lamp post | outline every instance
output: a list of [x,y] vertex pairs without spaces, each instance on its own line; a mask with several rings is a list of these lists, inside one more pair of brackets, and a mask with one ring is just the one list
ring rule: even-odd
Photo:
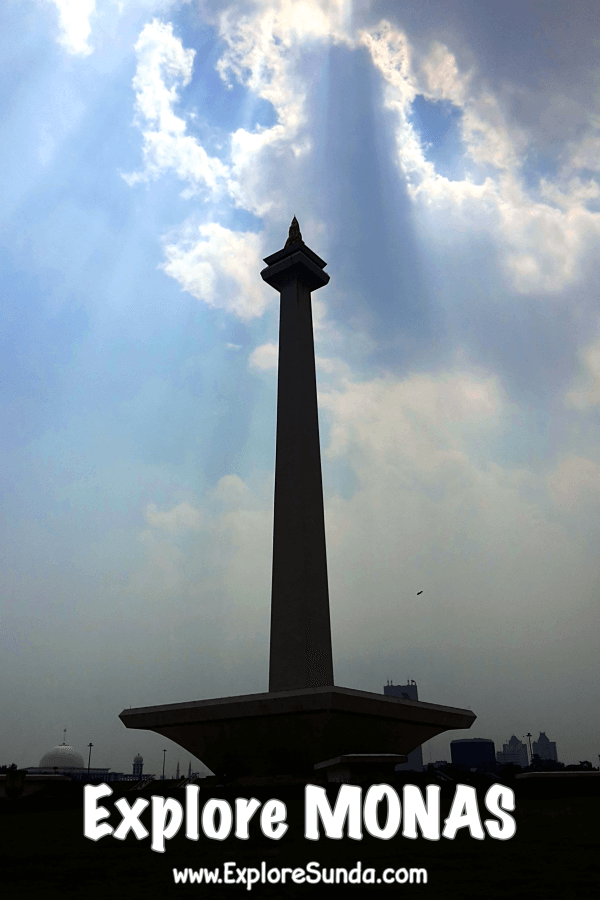
[[89,779],[90,772],[91,752],[91,750],[93,746],[94,745],[90,742],[88,745],[89,749],[88,764],[88,777]]
[[531,765],[532,762],[532,758],[531,737],[532,737],[531,733],[528,733],[524,736],[528,738],[529,748],[529,755],[530,753],[529,759]]
[[163,749],[163,762],[162,779],[164,782],[165,778],[165,765],[166,753],[166,749]]

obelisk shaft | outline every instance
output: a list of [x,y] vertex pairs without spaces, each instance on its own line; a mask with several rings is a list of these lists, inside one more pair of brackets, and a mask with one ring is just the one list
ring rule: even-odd
[[321,269],[325,264],[303,244],[300,238],[264,261],[271,264],[261,273],[265,281],[280,291],[280,317],[272,584],[269,691],[291,690],[333,684],[333,674],[322,483],[311,301],[311,291],[327,283],[329,278]]

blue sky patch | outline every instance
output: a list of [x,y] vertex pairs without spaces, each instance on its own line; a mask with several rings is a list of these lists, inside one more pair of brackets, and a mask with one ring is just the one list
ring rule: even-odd
[[420,136],[426,158],[434,164],[438,173],[452,180],[458,180],[464,177],[464,161],[465,148],[460,135],[460,122],[463,111],[448,101],[429,101],[422,95],[417,95],[412,104],[410,119]]

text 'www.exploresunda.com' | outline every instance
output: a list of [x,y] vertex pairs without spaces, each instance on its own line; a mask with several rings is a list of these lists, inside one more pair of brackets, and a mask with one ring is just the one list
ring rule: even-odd
[[181,870],[173,869],[173,879],[175,884],[209,884],[240,885],[250,891],[255,884],[269,885],[290,884],[386,884],[390,885],[405,884],[426,884],[428,879],[427,870],[423,868],[386,868],[379,875],[373,867],[364,868],[359,860],[352,869],[341,867],[322,867],[318,862],[312,861],[304,867],[268,867],[263,860],[259,868],[251,867],[238,867],[235,862],[226,862],[223,867],[194,869],[188,868]]

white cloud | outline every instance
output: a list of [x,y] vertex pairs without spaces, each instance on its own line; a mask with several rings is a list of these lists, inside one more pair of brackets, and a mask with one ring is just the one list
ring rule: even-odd
[[303,50],[317,42],[352,42],[347,28],[352,5],[346,0],[338,0],[325,4],[310,0],[281,0],[255,3],[252,13],[241,16],[235,5],[223,11],[218,18],[219,35],[228,46],[215,67],[226,84],[231,85],[231,77],[248,88],[256,96],[272,104],[278,121],[270,128],[259,127],[251,131],[239,127],[231,136],[231,155],[232,175],[229,188],[236,205],[252,211],[257,215],[282,212],[288,201],[287,191],[281,185],[280,174],[282,167],[289,168],[312,148],[304,129],[306,122],[305,102],[308,84],[299,69]]
[[198,508],[186,502],[160,513],[154,503],[146,507],[147,527],[138,535],[143,554],[142,560],[132,575],[130,590],[132,597],[144,597],[147,623],[163,620],[158,610],[171,603],[172,623],[202,623],[203,650],[230,656],[232,647],[241,646],[254,632],[267,629],[272,531],[272,508],[236,474],[223,476],[204,497]]
[[[342,378],[337,388],[322,393],[321,403],[330,418],[330,443],[324,454],[325,470],[343,459],[359,483],[346,498],[335,492],[325,502],[333,621],[338,654],[381,654],[397,640],[402,646],[427,647],[464,642],[463,620],[469,619],[469,643],[498,639],[496,629],[519,646],[540,615],[560,616],[561,604],[552,602],[566,588],[566,572],[573,572],[579,560],[577,544],[545,508],[545,482],[532,473],[477,462],[479,446],[497,426],[505,408],[496,380],[478,377],[468,372],[451,372],[428,376],[416,375],[400,381],[390,376],[363,382]],[[425,586],[432,599],[416,607],[415,592]],[[379,614],[374,622],[371,603],[376,603]]]
[[583,378],[583,386],[568,392],[565,399],[566,405],[583,410],[600,403],[600,337],[594,343],[578,352],[584,373]]
[[[589,579],[578,542],[546,509],[548,481],[531,472],[476,462],[481,441],[487,441],[506,411],[500,387],[494,379],[458,367],[447,372],[396,379],[390,375],[363,382],[355,381],[333,361],[320,361],[333,382],[320,398],[330,422],[330,445],[324,451],[325,504],[332,621],[337,662],[353,658],[396,659],[395,653],[419,662],[425,682],[434,683],[447,669],[451,678],[465,678],[456,658],[472,660],[482,647],[503,645],[514,659],[527,650],[543,665],[553,658],[544,643],[559,625],[566,636],[572,633],[564,600],[567,590],[590,593]],[[145,531],[146,563],[135,588],[162,609],[171,600],[174,621],[202,622],[203,646],[223,647],[216,653],[243,655],[250,634],[267,653],[269,584],[272,543],[272,473],[260,493],[233,473],[223,477],[199,506],[200,528],[180,532],[156,527]],[[559,467],[550,483],[568,513],[570,499],[600,489],[600,469],[588,460],[571,457]],[[338,463],[348,466],[356,480],[344,497],[326,484]],[[432,647],[449,647],[452,664],[427,662]],[[369,672],[384,678],[374,662]],[[448,694],[443,702],[460,702]],[[425,594],[417,600],[416,591],[425,588]]]
[[507,179],[501,187],[497,202],[500,219],[500,234],[505,246],[505,262],[512,277],[516,289],[523,293],[538,291],[555,291],[561,289],[578,277],[584,252],[589,248],[591,239],[600,233],[600,215],[587,210],[574,196],[567,211],[560,210],[551,205],[531,200],[523,189]]
[[403,110],[413,101],[418,92],[412,68],[411,49],[406,35],[401,31],[393,27],[389,22],[382,20],[376,29],[370,31],[364,30],[359,33],[359,42],[368,49],[374,65],[382,74],[386,83],[391,89],[386,96],[387,101],[395,104]]
[[[530,139],[524,130],[508,120],[499,102],[489,91],[475,89],[471,73],[460,74],[454,55],[438,41],[432,44],[428,55],[418,66],[413,60],[406,34],[383,20],[375,30],[361,32],[361,41],[368,49],[385,83],[385,105],[397,114],[396,143],[399,167],[407,178],[409,192],[425,216],[428,233],[434,230],[442,208],[445,231],[485,228],[499,243],[506,272],[518,292],[558,291],[578,276],[581,259],[589,247],[589,242],[600,234],[600,214],[587,208],[587,203],[597,198],[600,192],[595,182],[572,177],[574,168],[582,168],[592,161],[598,140],[595,132],[571,148],[571,157],[557,183],[542,180],[538,199],[523,185],[520,169]],[[469,175],[461,180],[452,181],[440,175],[426,156],[424,148],[409,119],[410,105],[418,93],[430,100],[448,99],[462,111],[461,133],[466,152],[465,159],[486,175],[477,185]]]
[[350,365],[343,360],[335,357],[325,357],[321,355],[316,355],[316,367],[319,375],[323,374],[329,377],[331,376],[340,379],[343,377],[349,378],[350,374]]
[[[558,291],[578,277],[583,256],[600,234],[600,214],[588,206],[600,197],[599,185],[576,170],[592,164],[598,140],[597,123],[590,121],[590,133],[568,149],[568,159],[555,179],[544,178],[535,190],[526,186],[520,172],[531,138],[509,118],[499,99],[488,89],[477,86],[472,72],[461,72],[453,53],[437,40],[423,58],[415,59],[405,32],[384,20],[374,29],[351,30],[351,5],[344,1],[324,3],[314,0],[280,0],[254,3],[250,12],[241,13],[237,3],[215,13],[214,23],[225,48],[215,68],[228,85],[234,79],[273,107],[277,120],[271,127],[237,128],[231,135],[227,158],[210,157],[198,139],[187,132],[186,120],[175,112],[181,90],[191,83],[195,50],[185,49],[170,25],[154,20],[145,26],[136,45],[138,64],[134,81],[137,121],[143,133],[144,169],[125,177],[131,185],[172,171],[185,183],[184,198],[203,192],[213,203],[229,201],[235,206],[277,220],[288,214],[289,193],[297,160],[312,150],[306,114],[307,76],[301,65],[307,50],[342,42],[349,48],[365,46],[383,79],[385,104],[397,116],[396,139],[397,160],[427,235],[435,234],[443,214],[445,234],[485,229],[501,248],[499,258],[513,287],[521,293]],[[460,124],[466,163],[473,173],[454,181],[437,173],[410,118],[411,103],[419,93],[431,101],[448,100],[462,111]],[[196,296],[215,306],[215,260],[206,262],[204,240],[196,247],[184,227],[180,242],[170,242],[165,270]],[[255,292],[251,299],[218,304],[247,319],[265,308]],[[281,180],[282,168],[289,176]]]
[[[255,348],[250,355],[249,360],[249,368],[258,371],[268,371],[277,369],[278,361],[278,344],[272,342],[268,342]],[[316,367],[318,375],[334,376],[338,378],[349,375],[349,365],[342,360],[332,357],[327,357],[316,355]]]
[[217,24],[219,36],[228,45],[215,67],[227,84],[232,76],[255,95],[273,104],[278,120],[270,129],[259,126],[252,131],[241,128],[232,133],[229,165],[209,156],[196,138],[186,133],[186,122],[173,111],[179,100],[178,86],[186,87],[191,81],[195,51],[183,48],[181,40],[174,35],[172,25],[154,20],[145,26],[135,47],[138,63],[133,85],[136,92],[137,121],[144,135],[144,167],[141,173],[125,176],[130,185],[172,169],[189,186],[183,196],[191,196],[202,185],[214,193],[224,189],[236,205],[262,216],[277,204],[277,179],[273,178],[268,161],[283,154],[288,166],[310,148],[307,138],[298,134],[305,123],[305,85],[296,70],[303,43],[325,38],[345,39],[340,25],[349,8],[346,2],[332,3],[327,15],[314,0],[282,0],[278,3],[259,3],[251,14],[240,17],[238,8],[233,6],[219,13]]
[[245,482],[236,475],[232,474],[223,477],[218,481],[213,491],[213,498],[228,505],[239,503],[247,498],[249,493],[249,489]]
[[[330,421],[330,444],[324,454],[325,471],[342,460],[352,469],[357,484],[346,498],[328,489],[325,500],[332,614],[337,655],[395,652],[397,645],[475,644],[501,636],[517,648],[527,641],[527,628],[543,617],[548,624],[564,613],[558,599],[580,561],[577,546],[532,495],[546,496],[544,484],[531,472],[507,470],[493,464],[483,467],[474,461],[480,440],[496,427],[505,407],[496,381],[463,370],[399,380],[389,376],[358,383],[338,372],[335,363],[328,369],[337,383],[320,397]],[[153,541],[147,538],[149,568],[143,590],[167,591],[196,612],[199,602],[208,627],[212,627],[214,597],[224,598],[218,610],[230,642],[245,641],[245,634],[267,632],[272,530],[272,487],[261,497],[235,474],[222,477],[200,506],[201,528],[193,533],[194,546],[178,545],[178,531],[162,527]],[[581,461],[559,470],[553,486],[564,494],[582,489]],[[407,602],[412,592],[422,588],[425,576],[428,599],[417,608]],[[599,489],[600,478],[588,462],[584,482]],[[391,624],[401,614],[400,638]],[[373,620],[372,603],[376,603],[379,615]],[[461,623],[469,618],[468,638]]]
[[144,168],[141,172],[123,176],[129,185],[158,177],[162,173],[172,170],[188,185],[188,196],[202,189],[218,194],[228,173],[228,169],[219,159],[209,156],[195,137],[186,134],[186,121],[175,114],[174,107],[179,100],[178,86],[186,87],[191,81],[195,53],[194,49],[184,49],[180,39],[173,34],[173,27],[155,19],[144,27],[135,46],[138,61],[133,84],[136,94],[136,121],[142,130],[144,142],[143,146]]
[[[174,36],[172,26],[154,20],[144,28],[136,45],[138,63],[134,82],[137,120],[144,135],[144,169],[124,178],[132,185],[171,170],[187,183],[186,198],[201,189],[210,191],[213,201],[224,192],[237,204],[260,214],[273,206],[257,158],[272,145],[291,139],[300,118],[291,108],[297,109],[302,98],[286,99],[286,84],[290,87],[281,55],[270,34],[263,38],[260,28],[239,32],[239,21],[229,25],[225,12],[221,18],[221,29],[231,28],[230,48],[221,61],[221,72],[234,71],[241,75],[247,61],[250,65],[252,88],[265,97],[281,103],[278,113],[286,122],[268,130],[259,129],[253,134],[240,129],[232,136],[232,168],[209,156],[196,138],[186,134],[186,122],[173,111],[179,98],[178,85],[184,87],[190,83],[195,51],[184,49],[180,39]],[[245,320],[261,315],[272,300],[255,274],[262,266],[259,237],[251,233],[233,232],[214,222],[194,227],[189,222],[165,239],[165,261],[161,268],[187,291],[210,306],[222,308]],[[257,47],[261,40],[272,46],[272,62],[277,71],[269,75],[262,72]],[[234,38],[242,34],[242,47]],[[274,76],[277,87],[269,86]]]
[[249,360],[249,367],[256,370],[265,371],[276,369],[278,360],[278,345],[274,343],[269,342],[254,349],[250,355]]
[[597,503],[600,498],[600,466],[590,460],[571,453],[561,461],[556,469],[549,478],[549,483],[558,503],[562,506],[572,509],[581,501],[589,501]]
[[588,122],[588,129],[578,142],[569,141],[567,154],[563,165],[566,175],[570,171],[581,169],[586,169],[596,172],[600,172],[600,116],[591,115]]
[[589,201],[595,199],[600,196],[600,187],[594,179],[583,180],[579,177],[570,179],[563,190],[557,185],[550,182],[546,179],[541,180],[540,189],[543,197],[565,210],[577,212],[577,208]]
[[91,32],[90,19],[96,11],[96,5],[95,0],[49,0],[57,8],[59,19],[60,34],[59,41],[66,51],[72,55],[85,57],[92,53],[92,49],[87,42]]
[[201,513],[188,502],[184,502],[167,511],[159,512],[155,504],[149,504],[146,509],[146,517],[147,521],[151,526],[171,532],[193,529],[194,530],[199,528],[202,520]]
[[250,14],[240,16],[238,8],[234,4],[219,15],[219,31],[229,47],[218,62],[217,69],[226,83],[231,73],[238,82],[245,84],[261,97],[270,101],[277,110],[284,125],[294,126],[301,118],[297,98],[288,95],[290,73],[289,58],[297,47],[314,41],[329,40],[352,44],[348,26],[353,5],[347,0],[334,0],[325,4],[310,0],[259,0]]
[[[144,164],[141,171],[123,176],[130,185],[150,180],[172,170],[186,185],[182,195],[185,199],[204,191],[214,203],[228,197],[234,205],[259,215],[288,215],[289,189],[279,176],[283,167],[290,173],[296,160],[311,149],[304,129],[306,84],[297,69],[304,44],[327,39],[349,41],[346,25],[352,7],[344,0],[337,0],[324,6],[312,0],[282,0],[278,3],[258,3],[250,14],[241,16],[235,5],[217,14],[217,31],[227,46],[216,67],[224,82],[233,77],[255,95],[272,104],[278,120],[271,128],[257,126],[252,132],[240,127],[232,133],[228,161],[209,156],[197,138],[187,133],[186,121],[174,111],[180,99],[179,89],[191,83],[195,50],[184,48],[180,39],[174,35],[172,25],[155,20],[145,26],[135,46],[138,60],[133,86],[136,92],[136,121],[142,131]],[[225,230],[215,225],[210,240],[194,244],[188,227],[183,227],[180,241],[167,243],[164,269],[195,296],[212,305],[218,305],[245,319],[261,314],[267,304],[252,280],[243,284],[245,296],[220,302],[215,294],[220,263],[207,244],[224,241]],[[237,284],[243,283],[240,265],[231,279]],[[228,246],[241,240],[229,231]],[[228,273],[235,263],[228,259]],[[247,244],[258,246],[250,236]]]
[[165,242],[164,252],[166,260],[160,267],[178,282],[184,290],[211,307],[223,309],[246,321],[261,315],[272,301],[272,296],[256,274],[261,267],[261,239],[259,235],[249,232],[234,232],[216,223],[209,223],[195,226],[189,223],[179,230],[175,243]]
[[501,409],[500,391],[493,378],[478,382],[468,375],[452,374],[433,376],[416,375],[401,382],[390,377],[355,383],[347,377],[341,377],[341,389],[321,389],[319,396],[320,405],[332,414],[330,445],[325,454],[331,459],[347,455],[351,460],[355,472],[363,482],[371,478],[374,471],[386,480],[391,477],[404,485],[414,482],[415,478],[431,481],[444,480],[451,473],[465,467],[467,455],[462,436],[465,426],[471,427],[496,421]]
[[[138,62],[133,84],[136,91],[136,104],[139,115],[149,123],[167,132],[178,133],[185,131],[185,122],[174,115],[172,107],[178,98],[176,85],[179,80],[184,88],[191,81],[195,51],[191,49],[184,49],[180,41],[173,34],[172,25],[162,23],[155,19],[145,26],[135,46]],[[167,87],[167,82],[171,82],[171,87]]]
[[484,92],[468,97],[463,104],[462,135],[468,154],[476,163],[490,165],[501,171],[515,172],[519,165],[527,144],[527,140],[524,132],[513,124],[509,125],[495,97],[489,93]]
[[433,98],[448,100],[457,105],[464,105],[466,98],[472,73],[461,74],[458,68],[455,57],[446,46],[435,40],[431,46],[429,54],[423,63],[422,68],[427,82],[427,86]]

